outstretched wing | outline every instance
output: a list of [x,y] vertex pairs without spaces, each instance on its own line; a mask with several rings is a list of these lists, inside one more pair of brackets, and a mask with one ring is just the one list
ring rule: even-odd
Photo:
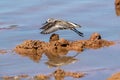
[[81,25],[71,22],[67,22],[74,27],[78,28],[79,27],[80,29]]
[[39,29],[47,29],[51,26],[53,26],[53,24],[51,23],[47,23],[47,22]]
[[41,33],[42,34],[48,34],[56,31],[60,28],[54,23],[47,23],[47,24],[43,26],[43,30],[44,29]]

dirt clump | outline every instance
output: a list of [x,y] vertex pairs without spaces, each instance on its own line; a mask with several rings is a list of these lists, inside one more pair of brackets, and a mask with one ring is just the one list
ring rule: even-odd
[[70,41],[63,39],[65,38],[59,39],[59,35],[57,34],[52,34],[50,37],[50,42],[46,42],[38,40],[27,40],[22,43],[23,44],[17,45],[15,49],[21,48],[26,49],[36,49],[44,51],[44,50],[55,49],[62,49],[62,48],[70,50],[79,50],[83,51],[84,48],[99,48],[101,47],[113,45],[114,43],[113,41],[109,41],[105,40],[102,39],[100,34],[96,33],[93,33],[90,38],[91,39],[85,40]]
[[50,76],[42,74],[38,74],[40,75],[35,75],[34,78],[34,80],[50,80]]
[[20,55],[29,57],[30,59],[36,62],[39,62],[40,58],[41,60],[42,55],[44,52],[44,50],[45,42],[37,40],[27,40],[25,41],[21,44],[17,46],[15,46],[17,47],[13,50]]
[[31,49],[36,49],[40,47],[44,47],[45,42],[37,40],[27,40],[25,41],[21,44],[15,47],[18,48]]
[[100,34],[96,32],[94,33],[90,36],[90,40],[92,41],[101,40],[102,38]]
[[109,41],[102,39],[101,35],[100,34],[95,32],[96,33],[93,33],[90,37],[90,39],[86,40],[82,40],[74,41],[70,44],[73,45],[70,47],[74,49],[72,50],[81,50],[82,51],[87,48],[90,49],[95,49],[100,48],[105,46],[109,46],[115,44],[113,41]]
[[115,7],[116,15],[119,16],[120,16],[120,0],[115,0]]
[[120,80],[120,72],[114,74],[109,78],[106,80]]
[[57,34],[52,34],[50,37],[49,42],[54,41],[60,40],[59,39],[59,35]]
[[115,0],[115,4],[116,8],[120,8],[120,0]]
[[84,73],[76,72],[67,72],[61,69],[56,69],[58,70],[54,71],[53,75],[55,79],[56,80],[64,80],[65,77],[69,77],[78,78],[84,77],[86,75]]

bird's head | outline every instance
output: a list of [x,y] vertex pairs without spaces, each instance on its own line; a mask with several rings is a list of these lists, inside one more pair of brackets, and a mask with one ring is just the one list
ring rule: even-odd
[[47,19],[45,23],[42,24],[45,25],[48,23],[51,23],[52,21],[52,23],[56,21],[56,19],[52,18],[48,18],[50,19]]
[[53,22],[57,20],[53,18],[48,18],[50,19],[47,19],[48,24],[49,22]]

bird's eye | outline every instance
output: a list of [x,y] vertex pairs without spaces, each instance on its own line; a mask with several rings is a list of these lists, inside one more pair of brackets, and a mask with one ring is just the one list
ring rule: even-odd
[[49,22],[52,20],[48,19],[48,23]]

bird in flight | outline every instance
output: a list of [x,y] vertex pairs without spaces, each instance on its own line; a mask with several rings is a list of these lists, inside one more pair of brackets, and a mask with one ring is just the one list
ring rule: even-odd
[[49,18],[43,25],[40,29],[44,30],[40,32],[42,33],[40,34],[48,34],[56,31],[59,30],[69,29],[73,31],[79,35],[79,36],[84,37],[82,32],[80,32],[75,28],[80,28],[81,26],[77,24],[70,22],[62,20],[51,18]]

